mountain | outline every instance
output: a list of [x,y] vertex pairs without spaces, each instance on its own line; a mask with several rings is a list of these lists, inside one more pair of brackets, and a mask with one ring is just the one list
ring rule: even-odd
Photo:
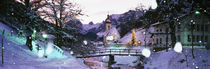
[[[133,28],[134,28],[133,23],[137,23],[137,22],[139,18],[139,17],[143,16],[143,12],[141,11],[129,10],[129,11],[122,14],[114,14],[110,15],[110,18],[112,27],[115,27],[119,33],[121,37],[125,35],[127,33]],[[104,20],[103,22],[95,24],[92,24],[91,22],[88,24],[84,24],[83,27],[83,34],[87,37],[91,39],[95,39],[102,40],[102,36],[105,31],[106,27],[105,29],[105,24],[106,24]]]

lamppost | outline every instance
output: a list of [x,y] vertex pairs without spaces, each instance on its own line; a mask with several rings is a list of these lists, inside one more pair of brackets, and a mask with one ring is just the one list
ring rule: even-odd
[[145,32],[142,33],[145,35],[144,41],[145,43],[145,48],[146,46],[146,29]]
[[[205,37],[203,36],[205,36],[204,32],[205,34],[204,30],[205,32],[205,25],[203,21],[202,24],[203,27],[201,27],[203,38],[201,37],[202,44],[204,47]],[[196,14],[194,15],[199,15],[200,13],[200,12],[196,10],[194,13]]]
[[49,36],[45,33],[43,33],[42,36],[43,37],[45,41],[43,42],[45,43],[44,46],[44,57],[47,58],[46,53],[46,46],[47,36]]
[[168,28],[166,28],[166,51],[168,51],[168,36],[169,32],[168,34]]
[[193,36],[194,26],[195,23],[192,19],[191,22],[191,33],[192,37],[191,35],[192,39],[191,41],[192,49],[192,55],[194,59],[194,50],[193,52],[194,48],[194,44],[193,46],[194,43],[193,43],[195,39],[194,34]]
[[[3,41],[3,37],[2,39],[2,64],[4,64],[4,59],[3,54],[4,50],[3,52],[4,48],[3,44],[4,42]],[[5,30],[3,30],[2,35],[2,37],[4,36]]]

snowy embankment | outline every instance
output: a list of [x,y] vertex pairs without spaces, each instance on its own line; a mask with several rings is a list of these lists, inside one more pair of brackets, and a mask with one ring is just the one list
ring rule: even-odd
[[148,69],[209,69],[210,67],[210,54],[209,56],[210,50],[199,49],[195,49],[194,52],[195,57],[193,60],[192,54],[192,50],[190,49],[185,49],[180,53],[178,53],[173,50],[169,50],[168,52],[164,51],[166,50],[158,52],[154,53],[153,52],[149,58],[148,57],[146,63],[144,65],[145,67],[143,68]]
[[[137,64],[139,63],[135,61],[139,60],[138,59],[138,57],[134,56],[115,56],[114,58],[115,60],[113,61],[117,62],[111,66],[115,67],[119,67],[123,69],[133,69],[136,65]],[[104,56],[100,57],[88,58],[84,59],[88,66],[89,65],[91,68],[96,69],[94,68],[101,69],[107,69],[108,67],[109,56]]]
[[[153,32],[154,31],[154,28],[153,27],[149,28],[147,31],[144,29],[141,28],[140,29],[137,29],[135,31],[136,40],[140,40],[141,42],[144,42],[142,44],[145,45],[145,40],[147,44],[150,39],[151,35],[149,32]],[[130,32],[127,33],[126,35],[119,40],[119,42],[121,42],[121,43],[129,43],[131,41],[132,38],[132,33]],[[145,31],[146,31],[146,32]],[[144,33],[145,32],[145,33]]]
[[[30,51],[26,45],[25,44],[26,40],[25,38],[20,36],[18,37],[14,30],[13,30],[9,27],[5,25],[0,22],[0,42],[2,45],[2,38],[3,40],[3,44],[4,48],[3,53],[4,60],[4,64],[2,64],[2,57],[0,57],[0,69],[88,69],[90,68],[83,64],[83,60],[77,59],[69,54],[69,52],[65,51],[64,52],[64,56],[68,56],[64,58],[54,57],[56,58],[50,58],[38,57],[38,53],[34,51]],[[2,56],[2,48],[0,51],[0,56]],[[4,28],[5,32],[4,35],[2,35],[3,30]],[[35,42],[34,40],[33,44]],[[13,31],[12,33],[10,32]],[[54,51],[53,53],[55,53]]]

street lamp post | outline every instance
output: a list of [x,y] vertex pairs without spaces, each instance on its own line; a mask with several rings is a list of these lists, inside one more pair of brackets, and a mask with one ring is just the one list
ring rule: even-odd
[[[3,52],[4,48],[3,43],[3,37],[2,39],[2,64],[4,64],[4,59],[3,54],[4,56]],[[4,36],[5,30],[3,30],[2,35],[3,36]]]
[[166,30],[166,51],[168,51],[168,33],[169,35],[168,31],[168,27]]
[[142,33],[145,35],[144,41],[145,43],[145,48],[146,46],[146,31]]
[[192,54],[193,58],[195,58],[194,55],[194,45],[193,44],[195,43],[193,43],[195,39],[194,34],[193,36],[194,26],[195,23],[192,19],[191,22],[191,31],[192,37],[191,35],[192,39],[191,43],[192,47]]
[[47,37],[48,35],[44,33],[43,32],[42,37],[43,37],[45,41],[43,42],[45,43],[44,46],[44,57],[47,58],[46,53],[46,43]]

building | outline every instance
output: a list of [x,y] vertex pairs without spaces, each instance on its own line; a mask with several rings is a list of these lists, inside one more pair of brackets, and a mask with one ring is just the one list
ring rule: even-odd
[[110,21],[110,17],[108,14],[106,19],[106,21],[105,19],[106,25],[105,24],[106,28],[105,32],[103,36],[105,46],[107,44],[116,43],[120,37],[120,35],[118,31],[114,25],[112,28],[111,19]]
[[[209,41],[210,31],[210,27],[209,16],[206,15],[208,14],[202,13],[198,14],[192,14],[186,15],[182,17],[177,18],[177,24],[175,24],[175,30],[176,40],[177,42],[181,42],[183,46],[196,46],[200,48],[201,47],[207,46],[207,42]],[[166,47],[166,45],[171,47],[171,38],[169,24],[171,23],[162,22],[159,22],[152,24],[152,27],[154,27],[155,31],[150,33],[154,35],[154,46],[161,47]]]
[[153,24],[150,26],[154,28],[154,31],[149,33],[153,35],[154,36],[150,37],[154,39],[153,46],[158,47],[166,47],[166,44],[168,47],[171,43],[171,42],[170,38],[171,40],[170,36],[171,37],[169,33],[170,29],[169,30],[169,25],[165,22],[158,22]]

